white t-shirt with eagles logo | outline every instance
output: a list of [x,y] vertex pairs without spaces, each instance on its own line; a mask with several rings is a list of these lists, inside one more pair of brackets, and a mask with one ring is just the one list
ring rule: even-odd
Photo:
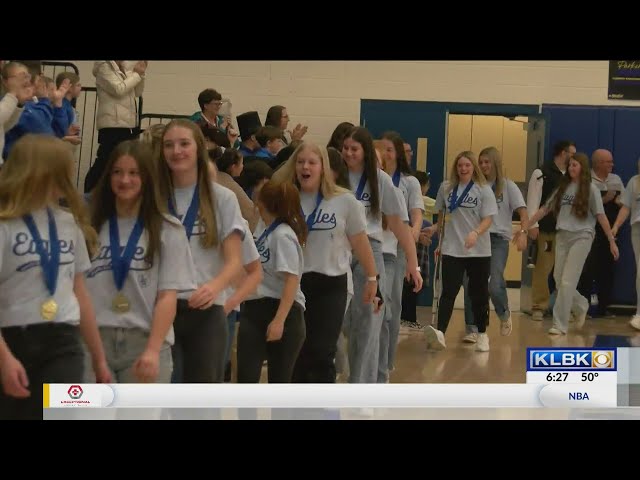
[[[0,221],[0,327],[22,326],[50,322],[42,318],[40,311],[42,304],[52,298],[46,286],[35,241],[22,218]],[[84,272],[91,267],[84,236],[71,213],[55,206],[52,210],[56,225],[60,249],[60,263],[56,290],[53,297],[58,305],[57,316],[51,321],[60,323],[79,324],[80,316],[79,304],[74,293],[74,280],[76,274]],[[47,210],[43,208],[32,213],[34,220],[48,253],[51,253]]]

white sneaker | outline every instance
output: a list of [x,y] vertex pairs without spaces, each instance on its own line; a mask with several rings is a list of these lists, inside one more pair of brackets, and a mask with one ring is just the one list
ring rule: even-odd
[[465,343],[474,344],[476,343],[478,338],[478,334],[475,332],[470,332],[465,335],[461,340]]
[[564,335],[564,332],[554,326],[548,330],[548,334],[553,335]]
[[502,336],[508,336],[511,334],[512,330],[512,325],[511,314],[509,314],[509,316],[505,321],[501,321],[501,325],[500,332]]
[[544,317],[544,315],[542,311],[540,310],[536,310],[532,312],[532,319],[535,321],[542,321]]
[[487,334],[485,333],[479,333],[478,336],[477,340],[476,351],[481,352],[487,352],[490,350],[489,343],[489,339]]
[[639,330],[640,330],[640,315],[635,314],[630,321],[630,324],[634,329]]
[[434,350],[442,350],[446,348],[445,338],[443,332],[439,331],[430,325],[424,329],[424,333],[426,340],[427,348]]
[[584,327],[586,320],[587,315],[588,311],[585,311],[585,312],[574,315],[576,329],[580,330]]

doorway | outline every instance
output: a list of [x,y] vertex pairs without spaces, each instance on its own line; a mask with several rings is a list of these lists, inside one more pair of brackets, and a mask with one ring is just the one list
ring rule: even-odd
[[[446,167],[450,154],[454,157],[460,150],[455,151],[459,145],[455,143],[449,144],[449,129],[456,129],[457,122],[465,123],[464,116],[485,116],[493,118],[484,125],[480,119],[478,125],[483,124],[482,129],[491,130],[488,126],[501,124],[501,135],[504,136],[505,117],[508,121],[507,132],[525,128],[533,130],[533,124],[537,125],[536,133],[540,131],[538,122],[542,120],[539,105],[409,101],[380,100],[362,99],[361,104],[360,124],[366,127],[374,138],[379,138],[386,130],[396,130],[415,152],[412,168],[419,166],[430,173],[431,184],[427,195],[435,198],[437,191],[445,176]],[[533,137],[527,129],[527,154],[523,171],[521,160],[510,167],[518,179],[522,173],[526,179],[541,161],[544,149],[538,149],[537,157],[530,155],[535,151],[530,149]],[[420,306],[432,306],[432,288],[424,288],[417,301]],[[544,125],[540,142],[544,145]],[[472,138],[468,148],[476,146]],[[429,277],[433,278],[433,261]],[[483,137],[475,136],[478,143]],[[526,199],[526,184],[523,193]],[[512,147],[508,140],[507,149]]]

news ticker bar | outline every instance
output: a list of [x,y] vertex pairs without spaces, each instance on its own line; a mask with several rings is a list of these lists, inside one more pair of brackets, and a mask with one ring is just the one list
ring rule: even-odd
[[617,388],[615,384],[592,382],[574,383],[555,382],[544,384],[321,384],[82,384],[44,384],[44,408],[289,408],[505,408],[514,407],[565,408],[617,408]]

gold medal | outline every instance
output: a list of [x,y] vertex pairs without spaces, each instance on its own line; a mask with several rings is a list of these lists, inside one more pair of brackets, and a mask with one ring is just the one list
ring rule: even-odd
[[50,299],[43,303],[41,307],[41,315],[43,319],[51,321],[56,317],[58,310],[58,305],[54,299],[50,297]]
[[127,313],[130,309],[130,303],[127,297],[120,292],[113,298],[112,305],[112,309],[117,313]]

